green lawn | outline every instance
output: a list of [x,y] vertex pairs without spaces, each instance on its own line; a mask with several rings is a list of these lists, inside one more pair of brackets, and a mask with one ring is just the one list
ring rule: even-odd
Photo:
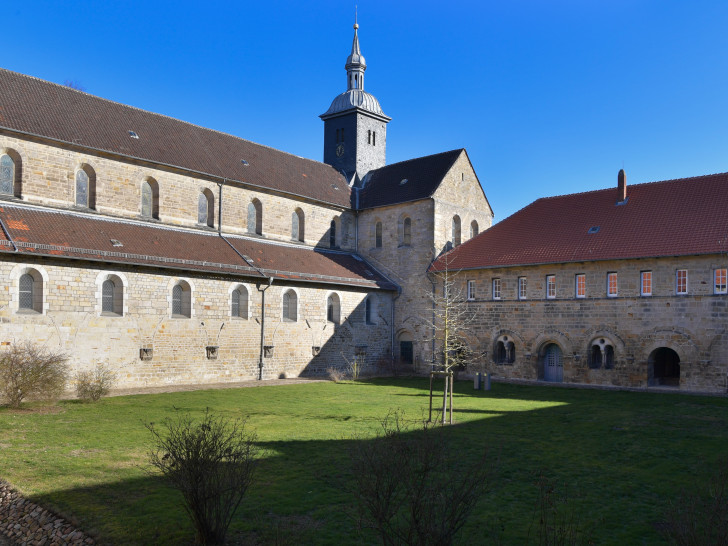
[[[417,418],[428,408],[427,380],[384,380],[356,383],[321,383],[108,398],[95,405],[65,400],[49,412],[30,405],[31,411],[0,410],[0,475],[38,503],[54,508],[109,544],[190,543],[194,535],[176,493],[147,471],[146,457],[151,437],[143,424],[161,421],[179,408],[200,416],[206,407],[234,416],[248,417],[264,451],[257,480],[235,519],[229,537],[240,542],[256,538],[269,544],[277,531],[295,543],[337,544],[357,542],[346,492],[348,451],[378,430],[380,419],[391,409],[402,408],[408,418]],[[457,424],[446,431],[455,449],[466,459],[487,446],[497,467],[492,490],[484,497],[463,533],[465,543],[484,543],[488,527],[502,528],[504,543],[523,544],[528,537],[538,498],[537,479],[540,472],[566,486],[583,525],[593,528],[598,544],[662,544],[653,524],[662,521],[670,499],[707,481],[728,452],[728,399],[682,395],[566,389],[496,384],[487,392],[473,391],[471,382],[457,382],[455,404]]]

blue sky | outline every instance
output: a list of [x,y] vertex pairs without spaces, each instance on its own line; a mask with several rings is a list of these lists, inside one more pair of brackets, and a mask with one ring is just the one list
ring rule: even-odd
[[465,146],[499,221],[539,197],[616,186],[617,171],[624,166],[630,184],[728,171],[728,1],[641,0],[378,1],[264,2],[43,2],[28,0],[4,6],[1,67],[56,82],[76,81],[90,93],[222,131],[312,159],[322,160],[323,123],[317,118],[345,88],[344,64],[351,47],[354,6],[358,2],[361,47],[368,64],[364,88],[376,96],[389,117],[387,158],[389,163]]

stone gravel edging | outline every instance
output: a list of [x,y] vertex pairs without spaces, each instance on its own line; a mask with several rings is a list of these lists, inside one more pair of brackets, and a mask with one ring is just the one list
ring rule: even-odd
[[95,545],[96,541],[84,533],[66,520],[26,499],[16,491],[6,482],[0,480],[0,545],[7,544],[13,544],[33,546],[57,546],[64,545],[83,546]]

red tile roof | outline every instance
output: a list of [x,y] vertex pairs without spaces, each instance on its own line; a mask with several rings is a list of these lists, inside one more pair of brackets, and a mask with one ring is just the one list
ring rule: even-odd
[[[433,269],[466,269],[633,258],[708,254],[728,251],[728,173],[627,186],[627,203],[617,205],[617,188],[539,199],[443,256],[433,265]],[[589,233],[590,228],[598,228],[597,233]]]
[[[0,127],[56,140],[77,146],[86,147],[190,170],[253,185],[303,196],[324,202],[347,207],[351,206],[351,191],[341,174],[329,165],[306,159],[229,135],[164,116],[117,103],[60,85],[0,68]],[[132,138],[128,131],[134,131],[139,138]],[[245,160],[250,164],[244,167],[240,160]]]
[[[377,289],[393,290],[397,287],[364,261],[350,253],[322,250],[231,236],[223,238],[214,232],[187,230],[91,215],[49,210],[13,204],[0,204],[0,219],[10,235],[11,242],[4,236],[0,238],[0,252],[14,253],[13,242],[17,248],[17,253],[94,260],[110,263],[124,263],[211,273],[223,273],[258,278],[273,278],[356,286]],[[241,254],[252,259],[252,264],[247,263]]]

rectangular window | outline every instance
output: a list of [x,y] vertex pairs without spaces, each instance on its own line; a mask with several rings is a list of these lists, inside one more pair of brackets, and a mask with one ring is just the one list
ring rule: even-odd
[[618,277],[616,272],[611,272],[607,274],[607,297],[616,297],[618,294]]
[[575,277],[575,298],[585,298],[586,286],[585,278],[585,274],[577,274]]
[[728,270],[725,268],[721,269],[716,269],[714,273],[714,294],[724,294],[728,293],[728,283],[727,285],[728,275],[727,277]]
[[494,278],[492,282],[493,293],[492,296],[494,300],[498,300],[501,299],[501,279],[499,278]]
[[527,282],[526,277],[519,277],[518,282],[518,298],[521,300],[525,300],[526,298]]
[[652,296],[652,271],[642,271],[640,274],[640,292],[642,296]]
[[471,301],[476,299],[475,298],[475,281],[473,280],[468,280],[467,283],[467,300]]
[[676,294],[688,294],[688,271],[683,269],[676,271]]
[[555,275],[548,275],[546,278],[546,299],[555,299],[556,295],[556,282]]

